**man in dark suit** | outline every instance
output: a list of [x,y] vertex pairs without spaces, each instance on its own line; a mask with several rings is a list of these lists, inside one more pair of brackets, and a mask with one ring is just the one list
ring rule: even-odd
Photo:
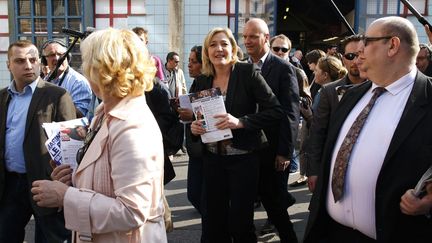
[[70,239],[72,233],[64,228],[63,212],[56,208],[39,208],[32,199],[30,191],[32,182],[36,180],[50,179],[52,169],[49,163],[50,157],[44,144],[47,139],[42,127],[42,123],[75,119],[75,108],[71,98],[64,89],[39,79],[40,69],[38,50],[31,42],[19,41],[9,45],[7,66],[13,76],[13,80],[8,87],[0,90],[0,222],[0,242],[23,242],[25,234],[24,229],[33,214],[36,224],[35,242],[63,242]]
[[[358,84],[364,82],[365,78],[360,76],[360,73],[356,61],[358,54],[358,47],[360,40],[360,36],[356,35],[352,35],[344,39],[342,43],[343,59],[344,66],[348,69],[348,74],[343,78],[325,85],[319,91],[318,105],[314,113],[314,117],[310,129],[309,137],[307,141],[306,149],[308,166],[307,167],[307,173],[308,177],[307,181],[310,190],[313,191],[317,178],[323,148],[327,134],[327,130],[331,116],[334,112],[344,92],[354,84]],[[307,182],[306,181],[297,181],[289,186],[297,186]]]
[[[417,34],[413,25],[406,19],[394,16],[377,19],[371,24],[363,38],[364,52],[359,54],[363,64],[358,68],[365,71],[369,81],[347,91],[337,108],[331,121],[322,158],[322,164],[315,191],[311,200],[309,219],[304,238],[306,242],[352,242],[429,242],[432,219],[422,215],[413,216],[402,213],[399,205],[402,196],[408,189],[413,188],[422,175],[432,165],[432,80],[417,70],[415,62],[419,47]],[[346,145],[354,145],[348,157],[345,176],[332,177],[342,169],[340,155],[345,153]],[[353,137],[348,143],[345,135],[351,135],[353,128],[358,128],[359,114],[365,114],[369,110],[358,136]],[[344,178],[342,187],[337,187],[341,178]],[[381,95],[377,96],[377,89]],[[371,103],[375,104],[370,108]]]
[[274,224],[278,231],[282,242],[298,242],[288,215],[287,208],[294,203],[292,197],[287,190],[287,184],[289,172],[287,168],[291,159],[296,141],[299,122],[299,89],[295,73],[293,67],[287,62],[281,59],[270,52],[269,43],[270,36],[267,24],[262,19],[252,18],[245,25],[243,33],[245,46],[251,62],[255,63],[261,70],[262,75],[278,99],[285,114],[278,126],[264,129],[264,131],[269,143],[269,147],[260,152],[260,170],[259,193],[262,202],[267,212],[270,221]]

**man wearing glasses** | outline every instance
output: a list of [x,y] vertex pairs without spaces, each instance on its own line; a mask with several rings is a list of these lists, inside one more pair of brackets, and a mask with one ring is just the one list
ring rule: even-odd
[[[77,117],[81,117],[86,116],[89,109],[89,104],[92,98],[92,94],[89,83],[85,77],[76,71],[69,65],[71,60],[71,55],[70,53],[60,66],[54,78],[51,82],[67,90],[71,96],[76,108]],[[42,45],[41,50],[42,54],[41,59],[41,63],[46,66],[52,72],[55,68],[59,59],[67,52],[67,44],[61,39],[53,39],[47,41]]]
[[175,98],[179,96],[179,95],[186,94],[187,92],[186,87],[186,83],[183,71],[177,66],[179,66],[180,58],[177,52],[169,52],[167,55],[166,59],[166,63],[163,68],[165,77],[164,83],[168,86],[169,94],[170,92],[170,97],[168,98]]
[[[419,44],[417,34],[412,23],[404,18],[392,16],[374,20],[362,38],[364,45],[364,51],[360,52],[361,70],[365,72],[369,80],[348,90],[340,102],[330,123],[325,147],[322,154],[321,165],[315,190],[310,203],[310,213],[305,235],[305,243],[316,242],[431,242],[432,218],[428,215],[408,215],[406,211],[401,210],[401,198],[409,189],[414,188],[417,182],[432,163],[432,79],[419,72],[415,65]],[[417,200],[427,200],[427,196]]]
[[[343,58],[343,62],[349,73],[343,78],[323,86],[321,89],[317,108],[314,112],[314,117],[311,125],[310,130],[307,148],[308,164],[307,168],[308,182],[309,189],[313,192],[315,187],[318,172],[321,160],[322,151],[324,146],[327,135],[327,131],[331,117],[344,93],[349,88],[354,84],[358,84],[365,81],[365,77],[361,77],[356,61],[358,54],[358,50],[361,39],[360,35],[353,35],[345,38],[342,43],[342,49],[344,53]],[[296,184],[292,184],[289,186],[296,186],[302,182]]]

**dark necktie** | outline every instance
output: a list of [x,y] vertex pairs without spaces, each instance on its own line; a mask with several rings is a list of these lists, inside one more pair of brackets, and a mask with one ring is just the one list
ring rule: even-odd
[[387,89],[380,87],[374,88],[374,93],[368,104],[365,107],[360,113],[352,125],[342,143],[337,155],[333,171],[332,184],[332,190],[335,202],[339,201],[342,197],[344,192],[344,186],[346,171],[352,150],[356,142],[362,128],[367,118],[377,99]]

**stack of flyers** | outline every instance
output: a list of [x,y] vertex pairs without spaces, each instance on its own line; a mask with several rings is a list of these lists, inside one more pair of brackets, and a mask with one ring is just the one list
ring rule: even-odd
[[48,138],[45,144],[52,159],[56,165],[69,164],[75,170],[77,166],[76,155],[77,151],[84,145],[84,140],[86,136],[88,127],[88,122],[87,118],[81,118],[72,120],[60,122],[47,123],[43,123],[43,128],[44,128]]

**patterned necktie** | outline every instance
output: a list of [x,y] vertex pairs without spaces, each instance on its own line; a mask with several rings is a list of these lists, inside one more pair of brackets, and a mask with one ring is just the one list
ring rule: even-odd
[[362,128],[367,118],[369,113],[373,107],[377,98],[387,89],[380,87],[374,88],[374,93],[368,104],[365,107],[360,113],[352,125],[342,143],[337,155],[334,167],[332,181],[331,185],[335,203],[341,199],[343,195],[344,191],[344,186],[346,171],[352,150],[356,142]]

